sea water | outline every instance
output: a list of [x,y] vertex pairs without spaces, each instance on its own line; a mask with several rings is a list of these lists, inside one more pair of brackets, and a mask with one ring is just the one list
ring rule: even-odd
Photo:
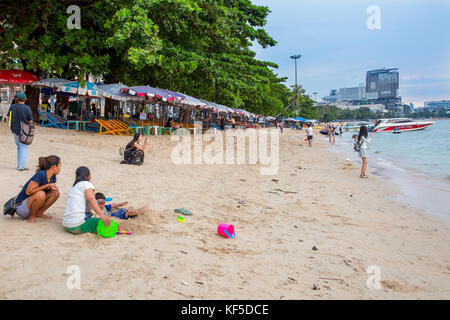
[[[396,184],[400,191],[398,195],[391,195],[392,199],[412,206],[424,209],[427,213],[450,218],[450,120],[436,120],[434,124],[421,131],[403,132],[399,134],[387,133],[373,133],[373,137],[369,147],[368,166],[374,169],[373,173]],[[335,145],[331,149],[345,155],[352,160],[362,163],[358,153],[353,151],[353,143],[352,136],[355,132],[346,132],[342,137],[337,136]]]

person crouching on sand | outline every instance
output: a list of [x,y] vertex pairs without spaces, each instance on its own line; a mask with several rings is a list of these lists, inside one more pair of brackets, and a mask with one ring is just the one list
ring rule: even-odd
[[125,149],[124,154],[124,159],[121,163],[121,164],[125,164],[142,165],[144,161],[144,152],[148,142],[147,137],[142,147],[139,143],[142,141],[143,137],[141,133],[136,133],[133,138],[133,140],[128,143]]
[[363,178],[368,178],[365,173],[367,166],[368,149],[368,145],[370,142],[372,138],[373,134],[371,133],[370,137],[368,139],[368,130],[367,126],[361,126],[358,138],[358,143],[360,147],[360,155],[362,159],[363,164],[362,165],[360,177]]
[[[131,219],[144,214],[148,209],[149,205],[137,210],[129,210],[120,207],[126,206],[129,202],[125,202],[117,204],[113,204],[107,205],[106,202],[106,196],[102,193],[96,193],[95,198],[99,206],[103,211],[105,215],[123,220],[127,220],[131,218]],[[112,213],[112,209],[119,209],[113,212]]]
[[53,155],[46,157],[40,157],[37,170],[34,176],[26,183],[17,197],[16,202],[21,204],[16,209],[16,214],[21,217],[28,220],[26,222],[35,223],[35,217],[51,219],[51,217],[44,214],[46,210],[50,208],[56,201],[60,195],[58,187],[56,185],[56,175],[60,174],[61,166],[61,161],[59,157]]
[[[91,182],[91,173],[87,167],[79,167],[76,171],[76,178],[72,188],[67,197],[66,206],[62,222],[65,231],[75,234],[92,233],[96,234],[99,221],[101,220],[106,227],[110,225],[111,218],[104,214],[103,210],[99,206],[95,198],[95,187]],[[99,218],[95,218],[91,212],[91,208]]]

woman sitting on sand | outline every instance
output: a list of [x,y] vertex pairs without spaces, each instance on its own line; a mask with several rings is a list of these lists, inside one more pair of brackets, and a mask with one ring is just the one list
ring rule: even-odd
[[142,165],[144,161],[144,152],[147,145],[147,137],[142,147],[139,143],[142,141],[143,137],[141,133],[136,133],[134,136],[132,141],[128,143],[125,149],[124,154],[124,159],[121,163],[121,164],[125,164]]
[[16,202],[21,204],[16,209],[16,214],[21,217],[28,220],[26,222],[34,223],[36,217],[49,219],[52,218],[43,213],[54,204],[60,195],[58,187],[56,185],[56,175],[60,174],[61,166],[61,162],[58,156],[51,155],[47,157],[39,157],[38,168],[34,176],[26,183],[17,197]]
[[[76,178],[74,184],[67,197],[66,206],[62,222],[65,231],[75,234],[92,233],[96,234],[99,221],[101,220],[106,227],[110,225],[111,218],[104,214],[102,209],[99,206],[95,198],[95,186],[90,182],[91,176],[89,169],[86,167],[79,167],[76,171]],[[95,218],[90,212],[91,208],[99,218]]]
[[360,130],[358,138],[358,143],[360,147],[360,155],[362,159],[363,164],[362,165],[360,177],[363,178],[368,178],[365,173],[367,166],[368,148],[368,144],[370,143],[373,134],[371,133],[370,137],[368,139],[368,130],[367,126],[362,126],[361,125]]

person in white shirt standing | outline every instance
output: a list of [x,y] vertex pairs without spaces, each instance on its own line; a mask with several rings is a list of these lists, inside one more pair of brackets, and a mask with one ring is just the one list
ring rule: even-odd
[[142,109],[139,115],[139,120],[141,121],[145,121],[147,118],[147,116],[144,109]]
[[309,144],[309,147],[312,147],[313,133],[313,129],[311,125],[312,124],[308,124],[308,127],[306,131],[307,135],[307,139]]
[[[103,210],[99,206],[95,197],[95,186],[90,182],[91,176],[89,169],[86,167],[79,167],[76,171],[76,179],[74,184],[67,197],[66,206],[62,222],[65,231],[75,234],[87,233],[87,232],[96,234],[99,221],[101,220],[105,226],[109,226],[111,218],[104,214]],[[90,212],[91,208],[100,218],[94,218],[92,213]]]
[[368,137],[368,130],[367,126],[361,126],[358,138],[358,143],[360,147],[360,155],[362,159],[363,164],[362,165],[360,177],[363,178],[368,178],[365,173],[366,171],[367,165],[368,149],[368,145],[371,141],[373,135],[372,132],[369,138]]

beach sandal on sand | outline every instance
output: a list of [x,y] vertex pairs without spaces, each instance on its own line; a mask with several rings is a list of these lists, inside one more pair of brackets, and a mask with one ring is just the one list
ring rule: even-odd
[[175,213],[180,213],[184,215],[190,216],[194,214],[185,209],[174,209]]

